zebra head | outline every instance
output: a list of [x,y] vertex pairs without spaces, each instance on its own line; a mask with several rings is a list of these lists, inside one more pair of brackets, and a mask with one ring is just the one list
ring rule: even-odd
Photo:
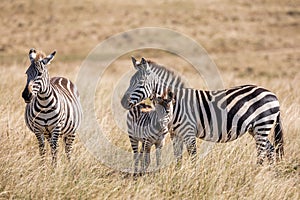
[[122,106],[126,109],[130,109],[133,106],[139,103],[149,97],[150,97],[154,90],[155,83],[156,81],[156,77],[154,73],[152,73],[152,71],[150,67],[148,62],[143,58],[142,57],[141,62],[137,62],[135,58],[133,57],[132,56],[132,60],[134,67],[137,71],[132,77],[130,81],[130,85],[126,92],[125,93],[121,101]]
[[25,102],[26,103],[30,103],[33,97],[37,95],[39,93],[43,93],[49,85],[50,84],[50,80],[47,68],[47,65],[53,60],[54,56],[57,52],[55,51],[46,57],[45,54],[41,52],[37,52],[36,50],[32,48],[29,52],[29,57],[31,64],[27,70],[26,72],[27,78],[27,82],[25,88],[22,93],[22,96]]
[[159,108],[162,109],[162,113],[167,113],[165,114],[172,113],[173,113],[173,108],[175,104],[175,98],[173,92],[172,92],[169,90],[168,90],[164,92],[162,96],[160,96],[160,97],[155,94],[154,93],[153,102],[155,106],[155,109]]

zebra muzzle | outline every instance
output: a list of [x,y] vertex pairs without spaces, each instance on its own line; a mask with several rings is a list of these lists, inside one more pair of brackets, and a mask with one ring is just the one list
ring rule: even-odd
[[132,108],[134,104],[131,104],[133,103],[129,100],[129,96],[125,94],[121,101],[121,103],[122,107],[128,110]]
[[27,87],[26,87],[22,93],[22,98],[24,99],[25,103],[30,103],[33,96],[31,92],[30,93]]

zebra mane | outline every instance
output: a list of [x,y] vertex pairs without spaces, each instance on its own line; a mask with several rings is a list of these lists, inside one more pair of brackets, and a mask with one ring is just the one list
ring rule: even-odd
[[44,52],[40,51],[39,50],[36,54],[36,56],[34,60],[37,61],[41,60],[46,57],[46,54]]
[[170,70],[163,66],[156,63],[156,62],[149,60],[147,60],[148,63],[151,69],[156,73],[161,72],[161,71],[166,73],[171,77],[172,77],[174,82],[171,84],[174,84],[176,86],[185,87],[185,84],[180,75],[176,74],[175,72]]

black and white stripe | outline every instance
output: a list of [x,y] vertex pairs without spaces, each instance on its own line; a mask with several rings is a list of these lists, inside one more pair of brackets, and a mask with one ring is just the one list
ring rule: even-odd
[[58,143],[58,137],[62,136],[64,141],[67,157],[69,160],[72,147],[72,144],[75,138],[75,133],[79,126],[82,118],[82,110],[81,108],[79,94],[75,85],[68,79],[61,77],[50,78],[47,67],[53,59],[56,52],[54,51],[53,53],[46,57],[41,53],[37,53],[35,49],[31,49],[29,53],[31,64],[26,72],[27,76],[27,83],[23,92],[22,96],[26,103],[25,118],[26,125],[37,137],[39,144],[40,153],[43,157],[45,153],[45,139],[47,139],[51,146],[51,150],[54,164],[56,163],[56,158]]
[[142,59],[140,63],[133,59],[133,63],[137,71],[131,79],[129,87],[122,99],[122,104],[124,108],[129,109],[144,99],[150,96],[153,92],[159,94],[166,88],[171,88],[176,98],[176,103],[174,109],[174,115],[171,128],[174,133],[174,152],[179,162],[182,156],[183,143],[185,143],[190,155],[196,155],[196,137],[200,138],[207,141],[218,142],[228,142],[234,140],[248,132],[253,136],[256,142],[258,157],[258,163],[262,163],[266,155],[271,161],[273,160],[274,148],[267,137],[272,129],[275,125],[275,145],[277,156],[281,158],[283,154],[283,140],[282,129],[280,121],[280,112],[278,99],[274,94],[264,88],[252,85],[245,85],[218,91],[208,91],[185,88],[183,84],[175,83],[181,87],[174,87],[174,82],[169,80],[180,80],[174,73],[155,63]]
[[[136,173],[138,170],[139,161],[142,160],[142,171],[145,171],[148,167],[150,163],[150,151],[152,146],[155,145],[156,149],[156,163],[158,167],[161,162],[161,148],[163,147],[165,136],[168,132],[168,128],[171,121],[173,117],[173,113],[174,99],[172,92],[169,92],[161,97],[154,96],[153,103],[154,101],[154,108],[150,107],[143,103],[137,105],[131,108],[128,113],[127,118],[128,133],[134,155],[134,172]],[[142,142],[142,147],[139,153],[138,147],[139,142]]]

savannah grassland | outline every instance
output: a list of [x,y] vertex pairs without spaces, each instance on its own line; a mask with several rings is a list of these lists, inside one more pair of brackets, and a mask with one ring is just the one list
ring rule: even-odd
[[[226,0],[202,1],[158,1],[150,4],[146,1],[88,1],[84,2],[66,1],[22,1],[0,1],[0,79],[1,83],[0,88],[0,199],[7,199],[225,199],[300,199],[300,193],[300,51],[300,2],[271,0],[259,1]],[[185,161],[179,171],[173,164],[156,172],[135,179],[100,162],[87,150],[78,136],[76,140],[72,160],[68,165],[62,149],[60,147],[58,167],[53,170],[50,165],[50,153],[43,169],[39,158],[36,138],[26,127],[23,116],[25,104],[21,96],[26,80],[24,73],[29,65],[28,50],[33,47],[49,53],[56,48],[57,54],[49,70],[52,76],[66,76],[75,82],[83,60],[96,45],[107,38],[122,31],[147,26],[169,28],[191,37],[205,48],[218,67],[225,87],[243,84],[254,84],[263,86],[274,92],[280,100],[284,131],[285,156],[283,161],[274,166],[257,166],[254,140],[247,134],[234,142],[215,145],[212,151],[203,159],[198,160],[196,166],[192,166],[185,155]],[[175,55],[153,51],[140,51],[136,54],[131,53],[118,59],[114,64],[114,70],[106,72],[107,85],[114,87],[119,76],[132,69],[130,55],[144,56],[167,66],[174,66],[187,78],[191,68],[187,63]],[[112,143],[130,152],[130,145],[125,133],[113,127],[107,137]],[[108,126],[115,126],[106,122],[105,113],[110,111],[102,110],[98,105],[110,102],[99,102],[102,96],[109,95],[109,90],[98,89],[95,94],[95,105],[99,122]]]

